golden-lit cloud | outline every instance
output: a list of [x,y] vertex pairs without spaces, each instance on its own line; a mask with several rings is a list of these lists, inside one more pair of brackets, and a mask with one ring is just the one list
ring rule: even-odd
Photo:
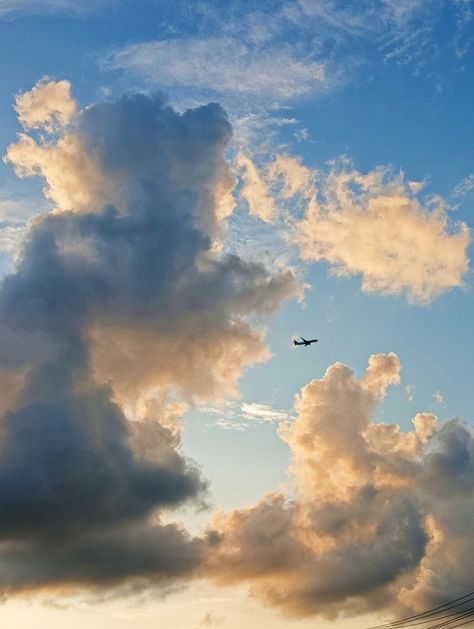
[[377,611],[394,614],[418,611],[455,597],[473,578],[470,524],[473,518],[474,438],[462,421],[457,418],[442,425],[432,413],[418,413],[412,420],[413,430],[402,431],[400,426],[375,422],[374,415],[389,386],[399,384],[400,365],[396,354],[372,355],[365,375],[358,379],[346,365],[337,363],[329,367],[322,378],[313,380],[302,388],[295,401],[296,421],[280,425],[280,433],[292,454],[289,489],[268,494],[252,507],[215,513],[208,531],[208,572],[220,584],[248,583],[253,596],[293,617],[316,615],[328,618]]
[[240,153],[237,159],[237,164],[242,172],[243,185],[240,194],[243,200],[248,204],[249,212],[264,221],[270,223],[274,221],[277,215],[277,212],[274,201],[267,184],[256,165],[247,155]]
[[406,180],[403,173],[395,174],[387,167],[379,167],[365,174],[355,170],[346,157],[330,163],[327,170],[310,169],[294,156],[278,154],[268,161],[258,165],[247,155],[240,153],[238,160],[242,173],[243,187],[235,192],[247,203],[250,213],[268,223],[278,223],[282,234],[282,219],[286,220],[286,240],[298,247],[301,259],[307,262],[323,262],[329,265],[331,273],[343,277],[360,276],[363,291],[385,295],[405,295],[411,303],[426,304],[450,289],[463,286],[469,266],[467,251],[471,240],[470,231],[466,224],[450,220],[446,202],[439,195],[420,199],[424,184]]
[[26,128],[42,128],[52,132],[58,127],[66,126],[76,113],[76,104],[71,95],[71,83],[66,80],[57,81],[49,80],[45,76],[32,90],[19,94],[16,99],[15,107],[20,123]]
[[393,176],[386,168],[379,168],[366,174],[336,164],[320,185],[320,193],[310,200],[304,218],[296,222],[293,240],[300,248],[303,260],[328,262],[333,273],[343,277],[361,275],[362,289],[367,292],[386,294],[406,294],[410,302],[425,304],[451,288],[463,286],[463,279],[468,269],[467,249],[470,242],[470,231],[464,223],[451,224],[442,200],[436,197],[429,203],[423,203],[417,198],[418,186],[404,180],[402,175]]

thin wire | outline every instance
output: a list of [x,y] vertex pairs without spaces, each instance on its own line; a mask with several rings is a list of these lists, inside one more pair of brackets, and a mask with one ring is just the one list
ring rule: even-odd
[[461,626],[474,622],[474,618],[470,618],[470,619],[461,623],[456,624],[452,625],[451,626],[449,629],[454,629]]
[[[417,619],[425,618],[429,616],[436,615],[436,613],[441,613],[455,607],[469,602],[474,599],[464,600],[469,597],[474,597],[474,591],[463,596],[436,607],[400,620],[374,626],[367,628],[370,629],[386,629],[394,627],[403,626],[406,622]],[[463,603],[458,603],[458,601],[463,601]]]
[[440,627],[448,626],[452,623],[456,623],[457,621],[467,617],[473,616],[474,612],[473,611],[469,611],[469,612],[459,614],[457,618],[452,618],[451,620],[447,620],[441,623],[433,624],[435,625],[430,625],[429,629],[436,629]]
[[[464,614],[464,613],[474,611],[474,606],[469,608],[440,616],[437,615],[444,613],[443,612],[448,610],[448,609],[436,612],[432,614],[439,617],[436,618],[430,618],[427,620],[417,620],[414,622],[410,622],[400,626],[406,627],[411,626],[415,626],[432,622],[437,622],[438,620],[442,620],[446,618],[455,617],[459,618],[460,614]],[[465,601],[453,606],[451,607],[453,608],[457,606],[465,604],[470,601]],[[473,598],[469,600],[474,600]]]

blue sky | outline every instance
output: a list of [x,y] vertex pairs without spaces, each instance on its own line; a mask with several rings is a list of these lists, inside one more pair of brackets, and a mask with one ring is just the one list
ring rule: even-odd
[[[89,386],[104,387],[129,429],[156,411],[166,444],[166,465],[159,445],[153,463],[196,485],[187,491],[199,504],[190,507],[185,489],[168,504],[161,495],[139,515],[127,515],[137,527],[153,515],[186,530],[186,561],[199,563],[166,581],[161,573],[124,573],[99,583],[58,563],[46,568],[35,546],[29,561],[36,566],[30,588],[9,582],[0,569],[0,585],[11,598],[5,609],[19,628],[25,621],[25,593],[38,612],[29,627],[77,626],[86,613],[89,626],[148,626],[158,617],[169,627],[298,627],[371,623],[375,619],[419,610],[472,589],[473,570],[460,569],[456,559],[474,552],[468,529],[474,476],[469,462],[463,484],[454,471],[463,454],[446,455],[456,438],[472,456],[472,435],[462,427],[474,418],[471,239],[474,192],[473,116],[474,4],[469,0],[366,0],[352,3],[326,0],[172,2],[153,0],[0,0],[0,147],[0,268],[4,281],[0,323],[12,344],[0,349],[6,389],[16,392],[18,374],[44,373],[65,340],[51,322],[71,317],[75,348],[84,348],[84,364],[57,363]],[[266,519],[288,521],[284,540],[269,537],[260,573],[252,536]],[[38,243],[44,229],[55,236],[66,274],[56,277]],[[298,571],[290,560],[279,573],[271,553],[280,543],[298,558],[302,543],[311,557]],[[346,509],[355,522],[343,535],[322,521],[324,508]],[[232,127],[232,137],[218,109],[195,110],[192,126],[167,110],[162,98],[179,114],[213,101],[221,106]],[[337,575],[358,551],[360,590]],[[373,522],[360,521],[362,488],[371,485],[379,498],[367,510]],[[28,392],[5,407],[3,422],[32,405]],[[464,488],[445,509],[432,485]],[[176,213],[163,228],[147,222],[154,206]],[[44,294],[49,324],[22,321],[43,299]],[[186,461],[194,460],[207,487],[205,509],[196,497],[201,490]],[[200,550],[211,530],[222,539],[220,550]],[[294,348],[292,337],[320,338],[312,348]],[[142,234],[133,239],[136,220],[156,237],[156,247]],[[407,437],[387,436],[382,425],[399,425]],[[130,220],[129,231],[118,240],[113,226]],[[327,593],[320,581],[324,569],[335,575]],[[60,301],[78,305],[80,324]],[[98,498],[92,494],[89,504],[77,507],[79,520]],[[374,577],[372,552],[385,560]],[[63,414],[75,407],[77,392],[70,393]],[[404,549],[403,560],[393,557],[391,543]],[[393,500],[393,514],[373,515]],[[90,392],[95,414],[107,412]],[[218,197],[234,206],[224,216]],[[443,467],[432,463],[440,452],[447,456]],[[305,451],[309,434],[319,446]],[[53,339],[45,350],[37,334]],[[131,458],[141,456],[140,445],[132,445]],[[418,412],[424,416],[414,431],[412,420]],[[24,358],[22,335],[33,356]],[[59,426],[44,424],[52,439]],[[142,536],[164,534],[159,526]],[[95,277],[105,295],[95,295]],[[151,119],[167,121],[147,129]],[[39,436],[36,453],[46,447]],[[364,441],[364,456],[355,446]]]

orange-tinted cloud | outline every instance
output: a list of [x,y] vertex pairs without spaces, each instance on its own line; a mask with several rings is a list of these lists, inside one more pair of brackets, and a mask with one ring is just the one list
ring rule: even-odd
[[208,571],[219,584],[248,583],[252,595],[289,616],[299,617],[313,615],[333,618],[342,615],[379,611],[391,614],[419,611],[461,594],[474,577],[471,560],[473,549],[469,524],[473,519],[474,439],[461,420],[455,419],[441,426],[431,413],[419,413],[413,418],[413,430],[404,433],[399,426],[374,422],[374,414],[388,387],[399,382],[399,362],[395,354],[371,356],[366,374],[359,380],[347,366],[338,363],[329,367],[324,376],[307,384],[296,398],[297,417],[294,423],[280,427],[281,435],[291,449],[290,489],[266,495],[253,507],[216,513],[208,531]]
[[416,195],[419,186],[404,180],[402,176],[391,176],[387,169],[379,168],[365,175],[349,168],[336,166],[320,184],[320,193],[311,199],[304,218],[296,222],[293,240],[299,246],[303,259],[310,261],[323,261],[329,264],[332,272],[340,276],[361,275],[363,291],[385,294],[406,294],[410,302],[425,304],[451,288],[463,286],[463,279],[468,269],[467,249],[470,242],[469,228],[462,223],[453,228],[450,224],[443,202],[439,199],[433,199],[431,205],[419,201]]

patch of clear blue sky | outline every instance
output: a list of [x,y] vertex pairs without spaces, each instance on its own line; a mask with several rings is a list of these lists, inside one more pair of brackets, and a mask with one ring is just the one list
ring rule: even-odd
[[[341,279],[331,277],[325,264],[311,266],[306,275],[314,288],[308,292],[305,309],[293,302],[286,305],[270,325],[268,339],[275,356],[269,363],[250,369],[242,379],[241,388],[246,400],[273,404],[276,408],[289,408],[295,393],[312,378],[322,376],[328,365],[341,360],[362,376],[370,353],[395,351],[402,361],[402,386],[392,389],[378,415],[383,420],[401,422],[405,429],[416,411],[431,410],[444,418],[460,413],[470,419],[474,416],[472,358],[474,351],[472,328],[473,299],[469,276],[467,290],[453,290],[427,307],[411,306],[401,297],[385,297],[362,294],[359,278]],[[347,81],[329,94],[297,103],[275,115],[298,118],[299,124],[276,128],[276,141],[287,144],[293,154],[301,155],[308,165],[321,167],[326,161],[344,154],[353,159],[356,168],[364,172],[384,163],[405,171],[409,179],[428,179],[427,192],[449,195],[454,185],[474,171],[472,51],[458,59],[453,46],[455,28],[453,12],[443,8],[426,46],[415,63],[384,62],[380,39],[347,38],[341,46],[325,41],[324,49],[352,68]],[[84,17],[38,15],[0,22],[0,53],[3,63],[0,79],[0,146],[2,154],[18,129],[12,105],[16,93],[30,88],[43,75],[70,79],[77,99],[83,105],[97,99],[103,86],[111,86],[116,91],[131,89],[134,84],[121,74],[102,71],[97,62],[105,51],[130,44],[168,38],[216,34],[256,4],[242,1],[221,14],[222,3],[143,2],[122,2]],[[185,442],[186,450],[203,464],[205,474],[213,480],[217,503],[224,503],[226,492],[238,501],[239,492],[251,499],[283,478],[287,452],[271,425],[257,425],[240,434],[211,428],[197,431],[198,412],[189,417]],[[293,333],[320,337],[320,344],[307,350],[290,345]],[[472,224],[473,197],[467,197],[453,217]],[[0,189],[14,185],[10,166],[0,165]],[[296,30],[280,31],[280,44],[296,40]],[[296,142],[293,133],[298,129],[308,128],[309,142]],[[233,454],[237,449],[248,462],[236,472]],[[444,395],[447,409],[434,402],[432,395],[438,388]],[[274,12],[282,3],[268,2],[259,4],[260,10]],[[404,385],[415,385],[413,402],[407,400]],[[309,53],[313,44],[309,37],[305,43]],[[25,191],[39,190],[25,182]]]

